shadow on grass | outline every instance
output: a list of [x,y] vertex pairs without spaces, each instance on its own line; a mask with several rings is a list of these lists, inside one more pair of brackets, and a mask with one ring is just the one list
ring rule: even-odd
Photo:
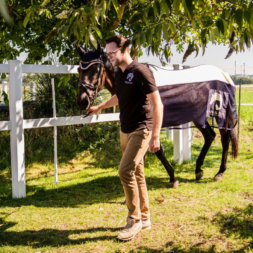
[[178,253],[176,252],[185,253],[213,253],[217,252],[215,249],[215,245],[210,246],[209,249],[203,250],[193,247],[186,249],[181,249],[183,248],[179,245],[174,245],[173,242],[169,242],[166,244],[167,248],[165,249],[156,249],[144,247],[139,247],[136,249],[130,251],[129,253],[143,252],[148,253]]
[[[38,231],[32,230],[27,230],[18,232],[12,231],[6,231],[1,226],[0,231],[0,245],[9,246],[29,246],[33,248],[46,247],[46,246],[57,247],[67,245],[74,245],[83,244],[87,242],[92,242],[108,240],[116,240],[116,236],[96,236],[98,237],[91,236],[87,237],[84,233],[108,232],[107,231],[113,232],[120,231],[121,227],[118,228],[102,227],[83,229],[66,230],[48,229],[42,229]],[[78,239],[70,239],[71,236],[75,237],[78,236]]]
[[[233,249],[229,248],[222,252],[251,252],[250,250],[253,246],[253,205],[250,204],[244,208],[235,208],[232,212],[224,214],[220,213],[217,214],[212,221],[212,222],[220,228],[220,232],[228,237],[235,238],[240,238],[244,240],[244,244],[241,248]],[[194,245],[189,248],[185,249],[185,245],[178,245],[171,241],[167,242],[163,249],[154,249],[146,247],[139,247],[131,251],[131,253],[138,252],[149,252],[156,253],[169,252],[173,253],[176,252],[187,253],[191,252],[208,253],[208,252],[213,253],[217,252],[216,246],[219,245],[220,241],[215,242],[214,238],[213,244],[206,249],[202,249],[200,248],[204,243]]]
[[[74,207],[80,205],[80,204],[89,205],[96,203],[122,203],[121,202],[115,199],[117,199],[124,196],[123,190],[118,176],[104,176],[90,181],[69,186],[61,187],[47,190],[40,187],[27,185],[28,197],[21,199],[12,199],[11,192],[11,184],[7,187],[1,186],[2,191],[0,201],[2,207],[7,206],[13,207],[29,205],[34,205],[40,207]],[[147,184],[149,190],[161,189],[165,188],[165,189],[169,188],[169,177],[160,178],[162,177],[146,177]],[[180,182],[187,183],[197,183],[194,179],[177,178]],[[197,182],[199,184],[205,184],[213,181],[211,179],[204,179]],[[29,196],[29,192],[34,193]]]
[[[124,196],[123,190],[118,176],[105,176],[90,181],[69,186],[61,187],[53,189],[46,190],[35,186],[27,186],[28,197],[21,199],[12,199],[10,190],[8,193],[1,193],[2,197],[0,198],[0,202],[2,207],[6,206],[15,207],[19,206],[32,205],[40,207],[74,207],[80,205],[88,205],[96,203],[112,203],[116,201],[121,202],[117,199]],[[148,177],[146,178],[149,189],[155,189],[168,188],[168,178],[152,177]],[[29,192],[33,194],[29,195]]]
[[245,239],[251,239],[251,246],[253,246],[253,204],[249,204],[246,208],[234,208],[232,212],[223,214],[224,213],[219,213],[215,216],[213,221],[216,225],[220,227],[220,232],[224,234],[228,237],[239,237]]

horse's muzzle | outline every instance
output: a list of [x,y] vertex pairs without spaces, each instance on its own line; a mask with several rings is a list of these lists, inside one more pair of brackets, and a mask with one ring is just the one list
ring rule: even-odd
[[90,104],[90,102],[88,96],[83,96],[82,98],[80,97],[77,98],[77,103],[78,105],[81,110],[87,110],[89,108]]

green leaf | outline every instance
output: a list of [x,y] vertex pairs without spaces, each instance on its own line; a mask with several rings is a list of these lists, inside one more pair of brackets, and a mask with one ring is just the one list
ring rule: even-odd
[[237,9],[239,10],[236,10],[235,15],[235,20],[239,27],[242,27],[243,19],[243,13],[241,9]]
[[161,24],[157,26],[156,31],[156,37],[158,41],[161,41],[162,31],[162,25]]
[[216,24],[216,25],[219,31],[223,34],[224,34],[224,24],[222,19],[221,18],[217,19]]
[[107,8],[107,4],[106,1],[103,1],[101,15],[102,13],[102,15],[106,13]]
[[76,38],[79,40],[81,40],[81,28],[79,24],[77,24],[75,25],[76,29]]
[[146,39],[145,32],[141,32],[140,35],[140,44],[144,44],[146,41]]
[[206,27],[211,27],[209,26],[213,25],[213,21],[211,17],[207,16],[204,16],[200,18],[200,20],[203,26]]
[[100,39],[104,38],[103,37],[101,32],[98,27],[94,26],[93,28]]
[[65,75],[61,76],[59,81],[57,85],[58,87],[63,86],[68,87],[69,86],[68,83],[70,81],[71,77],[70,75]]
[[249,25],[251,21],[251,19],[252,11],[250,10],[245,10],[243,16],[244,16],[248,23]]
[[90,41],[96,50],[97,46],[97,41],[93,35],[93,34],[91,31],[89,37]]
[[23,23],[24,28],[26,28],[27,25],[29,21],[31,15],[31,11],[29,11],[26,16]]
[[177,13],[180,11],[180,7],[181,1],[179,0],[173,0],[173,8],[176,14]]
[[149,44],[152,43],[153,35],[153,28],[149,28],[146,33],[146,39]]
[[49,0],[44,0],[42,4],[40,5],[43,7],[44,7],[51,1]]
[[111,0],[113,4],[115,10],[117,14],[118,17],[119,14],[119,8],[118,1],[116,0]]
[[171,9],[170,10],[171,6],[171,5],[170,1],[168,1],[162,0],[160,6],[161,10],[161,14],[169,14]]
[[169,27],[170,29],[173,33],[177,31],[177,30],[173,22],[169,22]]
[[158,0],[156,0],[154,6],[155,10],[156,9],[158,17],[159,15],[160,17],[161,9],[160,4]]
[[247,33],[247,29],[244,33],[244,40],[247,47],[248,48],[250,48],[251,45],[250,40],[250,34]]
[[140,18],[140,13],[138,11],[134,11],[132,15],[131,15],[129,19],[128,24],[132,24],[139,20]]
[[169,41],[168,29],[168,25],[164,24],[162,24],[162,28],[163,38],[167,41]]
[[184,0],[183,3],[184,3],[184,7],[186,8],[188,15],[189,13],[190,19],[193,15],[194,5],[193,6],[192,0]]
[[163,51],[164,53],[165,58],[168,63],[169,60],[169,56],[171,55],[171,51],[169,46],[166,46]]
[[206,44],[207,42],[206,36],[207,30],[202,30],[200,36],[202,44]]
[[140,35],[138,33],[135,37],[135,40],[136,46],[140,45]]
[[244,51],[245,50],[244,47],[244,36],[241,36],[239,41],[239,45],[240,51]]
[[148,13],[147,18],[149,19],[153,17],[156,17],[154,9],[151,5],[148,10]]

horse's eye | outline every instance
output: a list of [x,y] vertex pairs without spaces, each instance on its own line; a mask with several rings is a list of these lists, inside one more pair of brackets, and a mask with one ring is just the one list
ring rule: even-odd
[[93,76],[97,74],[97,68],[93,68],[90,72],[90,75]]

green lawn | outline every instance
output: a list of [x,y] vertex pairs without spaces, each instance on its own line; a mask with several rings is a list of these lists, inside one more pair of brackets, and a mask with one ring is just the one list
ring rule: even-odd
[[[0,252],[127,252],[253,252],[253,106],[242,106],[240,127],[239,156],[237,160],[233,160],[228,156],[228,168],[222,181],[216,183],[213,178],[219,168],[221,156],[220,138],[218,134],[204,164],[204,178],[199,182],[195,182],[194,177],[195,162],[203,144],[203,140],[195,129],[192,147],[192,161],[186,162],[180,165],[173,163],[176,175],[180,182],[179,188],[175,189],[168,188],[168,177],[165,171],[154,155],[148,153],[146,161],[146,174],[149,193],[152,219],[152,230],[141,232],[133,241],[122,243],[115,239],[119,231],[124,225],[127,213],[126,206],[122,204],[124,197],[122,188],[117,173],[117,166],[105,166],[102,162],[96,163],[98,157],[88,152],[81,153],[67,161],[61,162],[59,166],[59,184],[55,187],[53,175],[54,170],[52,162],[42,164],[37,162],[29,163],[26,173],[27,193],[27,198],[12,200],[11,195],[11,188],[10,173],[8,169],[0,170]],[[168,158],[172,159],[173,146],[171,142],[166,139],[163,131],[162,140]]]
[[[242,87],[241,94],[241,103],[253,103],[253,86],[252,84],[250,85],[244,85],[240,86]],[[238,104],[239,102],[239,87],[237,84],[236,89],[236,100]]]

